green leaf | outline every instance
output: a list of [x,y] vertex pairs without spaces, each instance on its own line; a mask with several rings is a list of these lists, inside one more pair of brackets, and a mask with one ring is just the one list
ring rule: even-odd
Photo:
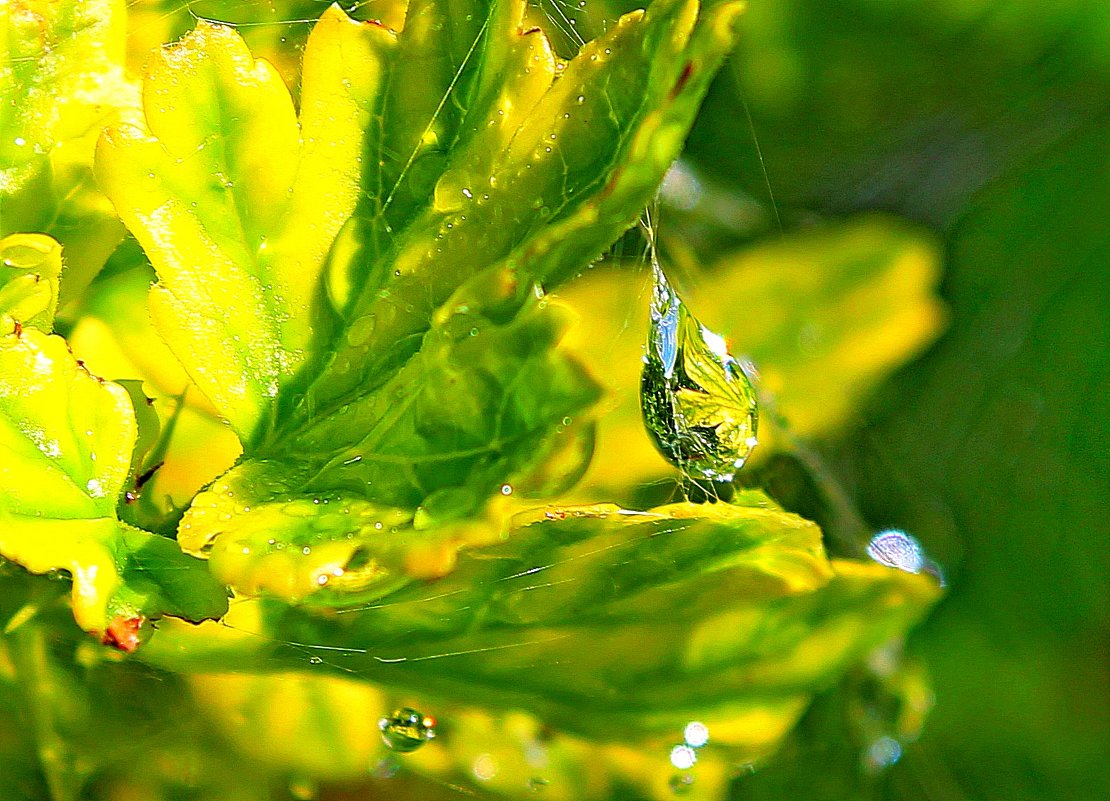
[[[418,23],[399,34],[396,72],[383,99],[383,137],[371,139],[363,201],[341,239],[343,248],[333,254],[332,270],[348,277],[338,283],[349,288],[335,300],[351,335],[337,342],[338,351],[279,420],[279,428],[294,429],[310,416],[343,403],[363,386],[380,383],[413,354],[437,307],[470,278],[509,269],[548,285],[565,279],[598,255],[634,222],[677,152],[706,86],[732,41],[732,21],[740,7],[726,2],[701,10],[693,0],[661,0],[648,11],[627,14],[604,36],[588,44],[567,64],[556,59],[542,31],[520,29],[525,4],[509,0],[473,6],[472,34],[428,21],[446,13],[447,4],[431,0],[411,6],[408,15]],[[423,47],[441,48],[441,64],[418,81],[408,79],[403,54],[421,52]],[[399,113],[414,82],[437,103],[429,112],[424,99],[413,117]],[[405,156],[395,178],[387,155],[397,151]],[[361,330],[373,319],[373,331]]]
[[59,278],[62,268],[61,249],[56,241],[44,234],[10,235],[0,240],[0,329],[9,334],[18,326],[27,326],[49,332],[52,328],[58,300]]
[[553,727],[552,749],[570,761],[554,779],[568,782],[568,797],[611,797],[612,786],[584,784],[582,771],[591,759],[617,771],[623,758],[628,781],[646,787],[665,769],[667,753],[690,720],[702,720],[711,730],[711,746],[698,754],[708,792],[726,779],[727,767],[771,750],[803,711],[812,694],[829,686],[874,648],[907,632],[939,594],[933,579],[876,565],[826,560],[817,527],[754,495],[747,506],[679,504],[635,513],[614,506],[553,508],[522,516],[506,543],[463,550],[452,573],[435,581],[416,581],[330,620],[259,599],[234,605],[226,628],[162,626],[144,656],[181,670],[207,670],[234,662],[239,670],[305,669],[306,664],[347,676],[361,676],[395,697],[419,701],[423,710],[462,730],[486,730],[487,736],[472,743],[462,735],[438,738],[408,764],[450,780],[465,780],[446,762],[469,767],[485,747],[510,775],[502,778],[526,782],[518,729],[503,728],[518,708],[536,732],[543,726]]
[[470,539],[466,526],[425,530],[471,516],[500,487],[511,493],[514,476],[526,475],[551,453],[543,444],[578,436],[573,431],[551,436],[551,431],[598,396],[594,383],[556,348],[564,323],[556,308],[544,308],[533,298],[528,309],[500,325],[470,310],[453,315],[427,335],[423,349],[385,386],[309,426],[283,450],[272,450],[233,469],[195,500],[178,530],[182,548],[199,555],[211,551],[213,572],[240,591],[254,594],[263,589],[293,602],[318,592],[326,604],[351,603],[407,577],[437,572],[453,564],[452,550]]
[[24,231],[38,231],[54,235],[68,250],[64,301],[76,297],[118,244],[124,232],[107,200],[98,192],[91,170],[93,147],[101,125],[134,117],[138,94],[123,73],[125,4],[120,0],[65,0],[61,2],[18,0],[0,6],[0,235]]
[[[560,452],[581,458],[561,472],[573,477],[590,454],[582,431],[558,433],[597,398],[596,386],[558,347],[567,321],[534,284],[564,278],[600,252],[634,221],[675,154],[714,70],[729,46],[736,4],[713,5],[700,14],[694,0],[660,0],[648,14],[630,14],[566,65],[555,58],[542,31],[521,29],[526,4],[512,0],[460,4],[422,0],[410,4],[402,31],[354,22],[334,7],[321,18],[306,46],[300,119],[273,68],[253,57],[232,29],[203,23],[180,43],[157,54],[143,84],[149,133],[132,128],[110,129],[101,141],[97,165],[103,184],[159,274],[151,299],[153,321],[192,379],[244,442],[245,461],[199,499],[180,527],[182,545],[191,552],[251,556],[222,561],[221,575],[240,590],[251,586],[297,601],[321,588],[314,581],[351,567],[323,545],[342,540],[344,558],[361,561],[382,537],[363,521],[406,509],[414,527],[424,529],[474,514],[502,485],[558,486],[557,476],[537,476],[542,458]],[[312,562],[265,577],[254,562],[295,543],[314,554]],[[328,501],[328,522],[304,524],[291,520]]]
[[131,468],[131,454],[137,433],[132,403],[125,389],[92,376],[74,359],[64,340],[30,327],[0,337],[0,375],[3,381],[0,397],[0,446],[6,454],[0,468],[0,554],[37,574],[66,569],[73,577],[73,613],[79,625],[90,631],[102,633],[130,651],[132,634],[112,627],[127,621],[172,613],[196,620],[221,614],[226,608],[226,596],[208,576],[204,565],[182,554],[173,542],[126,526],[116,518],[115,506]]
[[323,259],[337,231],[352,210],[358,191],[358,164],[367,116],[364,109],[380,83],[380,50],[389,36],[383,29],[353,22],[333,8],[318,23],[306,49],[303,99],[300,125],[286,87],[268,63],[255,60],[232,29],[203,22],[181,44],[155,54],[144,80],[144,104],[150,135],[135,128],[110,129],[101,140],[97,160],[100,179],[123,219],[142,244],[160,276],[150,300],[156,325],[195,383],[247,443],[255,437],[279,391],[321,343],[313,337]]

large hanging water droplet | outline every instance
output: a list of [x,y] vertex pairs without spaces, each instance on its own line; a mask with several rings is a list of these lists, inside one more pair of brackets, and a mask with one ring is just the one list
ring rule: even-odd
[[406,753],[414,751],[436,736],[435,729],[436,723],[435,719],[410,708],[401,708],[394,711],[391,715],[380,720],[379,725],[383,740],[388,747],[395,752]]
[[749,378],[737,360],[729,354],[723,338],[702,325],[686,307],[653,257],[654,283],[650,311],[650,326],[641,381],[641,406],[646,428],[660,452],[690,478],[724,482],[731,481],[736,471],[742,467],[756,445],[757,419],[756,393]]

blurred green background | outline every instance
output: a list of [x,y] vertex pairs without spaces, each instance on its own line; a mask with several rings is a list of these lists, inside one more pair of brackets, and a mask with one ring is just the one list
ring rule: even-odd
[[[875,208],[926,224],[944,239],[943,295],[951,307],[951,327],[935,346],[882,389],[853,429],[827,449],[873,525],[899,525],[916,534],[949,572],[950,594],[911,643],[932,673],[937,704],[923,737],[893,770],[880,797],[915,799],[1089,799],[1110,797],[1110,695],[1108,639],[1110,452],[1110,5],[1102,0],[934,0],[927,2],[752,0],[734,63],[718,78],[689,142],[688,156],[707,179],[742,192],[762,211],[745,215],[752,236],[775,236],[769,186],[787,231],[815,220]],[[738,782],[736,797],[844,798],[833,771],[819,781],[783,770],[777,778]],[[797,747],[817,763],[834,757],[827,733]]]

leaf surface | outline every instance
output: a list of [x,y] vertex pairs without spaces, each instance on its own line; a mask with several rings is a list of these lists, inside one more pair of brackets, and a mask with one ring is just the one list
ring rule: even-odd
[[[525,745],[545,725],[556,732],[548,742],[557,759],[550,778],[572,797],[607,798],[623,779],[666,798],[666,755],[690,719],[708,725],[712,744],[698,755],[707,798],[726,781],[727,765],[768,752],[789,730],[814,693],[828,687],[873,649],[906,632],[938,597],[934,580],[876,565],[826,560],[817,527],[753,495],[746,506],[680,504],[636,513],[613,506],[550,508],[520,517],[508,542],[461,551],[455,571],[439,579],[415,581],[329,620],[256,599],[233,606],[228,629],[163,627],[145,652],[148,659],[202,672],[233,659],[240,669],[310,669],[364,678],[395,700],[414,703],[457,729],[413,755],[412,768],[458,781],[481,753],[488,753],[507,775],[494,787],[511,796],[513,783],[528,781]],[[592,758],[606,766],[601,775],[581,772]],[[321,714],[342,714],[321,699]]]
[[125,3],[121,0],[67,0],[60,2],[13,0],[0,6],[0,234],[35,231],[51,234],[68,249],[64,302],[75,297],[97,272],[125,233],[110,205],[97,188],[91,172],[94,141],[102,124],[133,118],[138,101],[136,88],[124,75]]
[[[232,553],[232,541],[256,556],[294,543],[321,553],[335,539],[379,542],[377,530],[355,522],[366,509],[407,511],[415,526],[447,523],[478,512],[491,496],[541,469],[541,459],[558,451],[588,457],[588,426],[561,434],[598,397],[595,383],[558,346],[569,323],[564,312],[543,299],[538,283],[560,281],[599,253],[636,219],[679,147],[706,86],[731,41],[735,3],[699,8],[694,0],[661,0],[647,13],[632,13],[569,62],[557,60],[543,31],[523,28],[524,2],[412,2],[400,30],[354,21],[334,6],[318,22],[306,47],[300,115],[274,70],[254,57],[232,29],[207,23],[156,56],[143,81],[147,129],[117,128],[103,137],[97,161],[102,183],[159,274],[150,300],[155,325],[192,379],[244,442],[244,461],[199,500],[181,524],[181,542],[192,553]],[[261,580],[256,566],[239,561],[221,575],[236,587],[286,587],[285,579]],[[325,505],[330,519],[312,537],[280,509]],[[313,565],[282,598],[305,598],[304,577],[347,568],[328,559]],[[335,508],[359,509],[344,523],[335,518]],[[272,525],[271,544],[253,540]]]
[[[32,326],[32,321],[50,320],[56,296],[52,290],[40,297],[6,291],[28,277],[19,273],[0,288],[1,313],[14,324],[0,339],[0,447],[6,455],[0,464],[0,554],[36,573],[66,569],[73,577],[73,614],[84,629],[104,633],[114,619],[176,614],[195,619],[222,614],[227,604],[222,589],[211,581],[203,564],[183,555],[174,542],[128,527],[116,518],[116,504],[132,469],[132,453],[138,434],[132,402],[127,390],[91,375],[73,356],[64,340]],[[39,267],[44,278],[34,286],[56,286],[58,247],[46,236],[15,235],[0,241],[0,251],[13,266],[5,266],[3,276]],[[31,312],[26,325],[12,315]]]

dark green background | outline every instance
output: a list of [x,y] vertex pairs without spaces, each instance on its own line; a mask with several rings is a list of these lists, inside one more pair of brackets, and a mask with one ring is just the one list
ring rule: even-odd
[[[839,475],[857,495],[871,524],[901,526],[918,536],[949,572],[950,594],[911,644],[931,671],[938,703],[923,736],[872,793],[877,797],[915,799],[1093,799],[1110,797],[1110,697],[1108,632],[1110,457],[1110,3],[838,1],[752,1],[733,71],[718,79],[690,141],[689,156],[712,180],[738,188],[769,209],[769,185],[788,231],[811,220],[878,208],[924,223],[943,237],[946,272],[941,291],[951,308],[951,328],[931,350],[882,389],[857,428],[829,447]],[[848,787],[836,779],[837,761],[855,758],[820,740],[839,736],[829,728],[798,751],[810,764],[737,785],[737,797],[845,798]],[[765,213],[764,235],[774,235],[773,215]]]

